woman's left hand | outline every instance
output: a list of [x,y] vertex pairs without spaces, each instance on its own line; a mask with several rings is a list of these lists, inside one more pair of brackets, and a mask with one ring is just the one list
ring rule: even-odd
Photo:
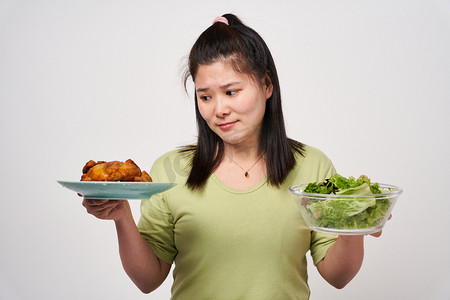
[[[382,230],[371,234],[370,235],[374,237],[380,237],[382,233]],[[390,217],[389,215],[388,219],[389,221],[392,217],[392,214],[390,214]]]

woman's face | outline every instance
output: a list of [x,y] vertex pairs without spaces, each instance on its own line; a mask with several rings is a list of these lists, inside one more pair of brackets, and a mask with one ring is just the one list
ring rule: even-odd
[[272,95],[272,85],[267,87],[263,82],[256,82],[250,76],[236,72],[228,62],[224,61],[219,61],[206,65],[201,65],[198,69],[195,78],[195,86],[199,110],[202,116],[212,130],[223,140],[225,144],[242,145],[246,144],[253,145],[257,144],[262,126],[262,122],[265,111],[266,100]]

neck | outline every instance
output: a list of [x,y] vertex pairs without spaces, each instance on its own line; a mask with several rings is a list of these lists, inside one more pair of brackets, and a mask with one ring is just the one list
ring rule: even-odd
[[[233,157],[231,157],[226,154],[225,154],[228,158],[229,159],[229,163],[234,164],[240,168],[244,173],[244,175],[247,179],[248,178],[250,177],[250,173],[249,173],[261,160],[264,154],[264,153],[260,155],[259,155],[257,159],[250,165],[249,162],[253,161],[251,160],[245,160],[245,165],[237,162],[236,161]],[[260,162],[263,163],[265,162]]]
[[224,153],[226,157],[237,162],[254,161],[260,157],[261,155],[257,144],[253,145],[247,146],[238,145],[240,146],[232,145],[234,146],[225,146]]
[[[214,173],[219,180],[226,185],[234,189],[243,190],[247,189],[259,183],[266,175],[266,164],[264,156],[264,153],[257,156],[251,156],[252,158],[249,157],[250,153],[232,152],[236,156],[229,156],[227,152],[225,152],[225,156],[219,166]],[[235,154],[240,154],[239,161]],[[257,152],[253,152],[250,154],[254,154]]]

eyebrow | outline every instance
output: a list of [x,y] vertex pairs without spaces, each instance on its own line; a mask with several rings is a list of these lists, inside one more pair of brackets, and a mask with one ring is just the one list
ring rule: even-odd
[[[229,88],[229,87],[240,83],[240,81],[234,81],[236,82],[232,82],[219,86],[220,89],[225,89]],[[195,90],[198,92],[204,92],[209,90],[209,88],[199,88]]]

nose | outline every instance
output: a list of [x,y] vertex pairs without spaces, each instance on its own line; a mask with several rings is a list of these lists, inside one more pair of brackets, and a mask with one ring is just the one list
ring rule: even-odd
[[229,105],[228,100],[223,97],[218,97],[220,98],[216,98],[215,113],[218,118],[223,118],[230,114],[231,113],[231,109]]

